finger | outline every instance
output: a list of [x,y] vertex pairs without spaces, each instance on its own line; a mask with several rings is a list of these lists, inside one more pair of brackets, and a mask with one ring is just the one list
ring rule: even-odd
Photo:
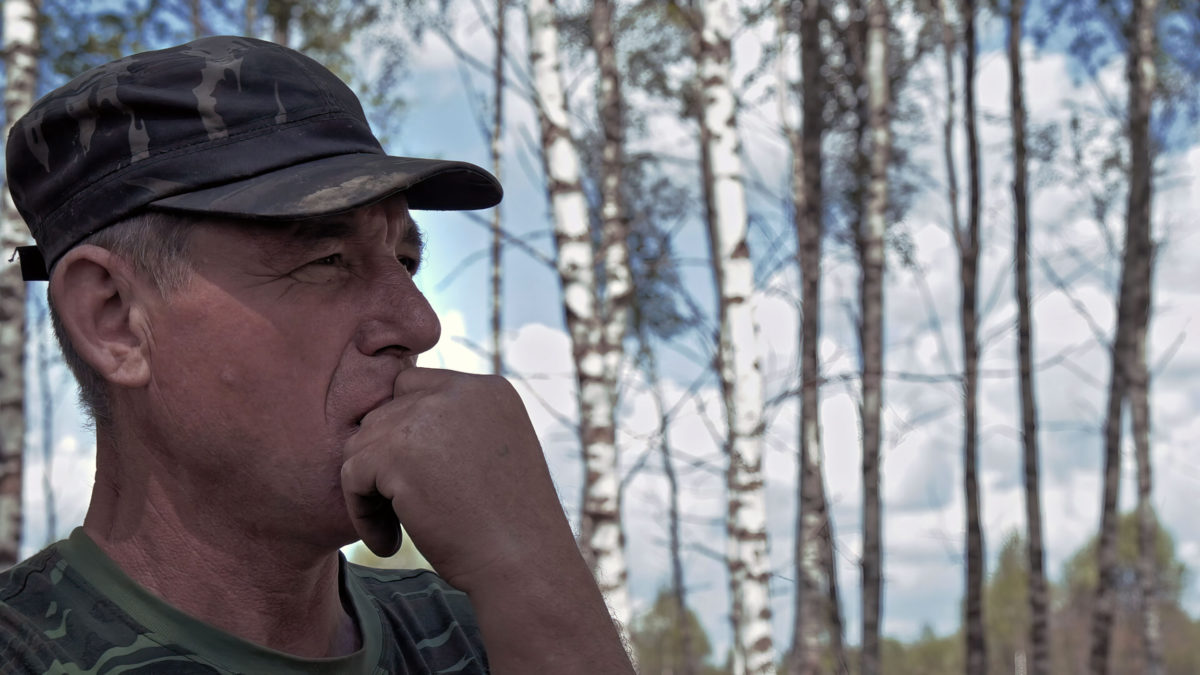
[[403,539],[402,529],[389,501],[380,496],[362,496],[346,494],[347,508],[351,516],[356,532],[370,551],[381,558],[387,558],[395,554],[401,547]]
[[402,529],[389,499],[378,492],[374,473],[367,468],[365,462],[356,462],[352,457],[342,465],[342,487],[348,514],[356,532],[371,552],[380,557],[389,557],[398,551],[402,542]]
[[403,371],[396,377],[394,384],[393,399],[399,398],[407,394],[425,392],[442,384],[450,372],[442,369],[428,368],[414,366]]

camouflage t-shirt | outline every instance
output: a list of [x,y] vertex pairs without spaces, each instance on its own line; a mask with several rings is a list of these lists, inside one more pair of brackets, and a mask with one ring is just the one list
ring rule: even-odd
[[341,658],[301,659],[241,639],[183,613],[134,582],[78,527],[68,539],[57,543],[0,575],[0,673],[77,674],[245,674],[335,673],[379,675],[410,673],[487,673],[486,658],[478,625],[466,595],[451,587],[431,571],[367,569],[342,560],[340,573],[343,592],[352,605],[363,642],[360,650]]

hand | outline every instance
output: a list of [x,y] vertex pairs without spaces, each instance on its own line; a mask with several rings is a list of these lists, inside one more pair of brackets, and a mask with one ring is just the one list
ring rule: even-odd
[[578,550],[554,488],[539,444],[521,399],[504,378],[413,367],[396,377],[393,399],[367,414],[346,447],[341,482],[353,525],[368,547],[379,556],[391,555],[400,547],[400,521],[433,567],[447,582],[471,596],[493,673],[633,674],[632,668],[594,580]]
[[416,367],[404,371],[395,379],[393,399],[367,414],[346,446],[341,482],[352,522],[368,548],[381,557],[393,554],[400,546],[400,521],[433,568],[452,584],[467,592],[476,574],[494,566],[512,571],[522,564],[522,557],[546,554],[546,547],[575,547],[539,444],[520,397],[504,378]]

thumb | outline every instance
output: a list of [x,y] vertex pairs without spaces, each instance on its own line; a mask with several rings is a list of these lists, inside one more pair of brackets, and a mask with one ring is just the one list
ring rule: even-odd
[[441,385],[451,371],[440,369],[415,366],[404,370],[398,375],[394,381],[393,399],[397,399],[407,394],[426,392]]

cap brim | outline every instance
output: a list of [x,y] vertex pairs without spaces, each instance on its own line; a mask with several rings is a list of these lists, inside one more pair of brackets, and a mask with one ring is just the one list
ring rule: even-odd
[[303,163],[234,182],[155,200],[148,206],[166,210],[255,219],[295,219],[331,215],[374,203],[398,192],[406,192],[409,208],[421,210],[470,210],[495,206],[502,199],[502,189],[495,177],[480,167],[464,162],[387,156],[380,154],[358,153],[333,156]]

